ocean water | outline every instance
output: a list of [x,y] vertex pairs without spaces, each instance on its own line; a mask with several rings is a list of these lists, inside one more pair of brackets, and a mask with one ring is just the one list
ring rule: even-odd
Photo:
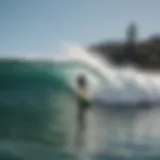
[[75,104],[73,91],[70,89],[61,72],[57,70],[57,66],[49,62],[26,62],[11,60],[2,60],[0,63],[0,142],[0,155],[7,154],[14,154],[19,157],[24,156],[34,159],[38,156],[37,159],[44,158],[44,154],[49,158],[50,158],[59,152],[56,150],[63,150],[68,145],[72,130],[74,121],[72,112],[73,112],[76,105]]
[[[152,159],[159,155],[160,140],[159,142],[160,131],[158,125],[160,112],[158,106],[151,110],[137,111],[135,105],[140,100],[146,98],[147,102],[154,103],[159,97],[159,80],[155,79],[158,77],[151,75],[148,77],[157,77],[154,79],[149,79],[137,71],[132,69],[126,70],[116,69],[108,64],[105,65],[101,62],[78,49],[73,49],[73,51],[82,57],[70,57],[66,60],[36,59],[14,58],[16,59],[1,59],[0,62],[0,159],[12,159],[47,160],[56,159],[60,160],[93,159]],[[88,121],[87,145],[83,152],[78,152],[74,144],[76,124],[75,117],[77,107],[75,97],[76,91],[74,78],[80,73],[84,73],[87,77],[89,81],[90,91],[93,102],[92,110],[87,113]],[[116,104],[116,112],[112,109]],[[127,106],[128,110],[121,110]],[[103,105],[95,101],[101,101]]]

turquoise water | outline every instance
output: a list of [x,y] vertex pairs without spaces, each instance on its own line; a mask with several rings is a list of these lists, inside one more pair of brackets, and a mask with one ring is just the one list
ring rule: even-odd
[[[56,64],[49,62],[26,62],[10,60],[6,61],[0,61],[0,142],[0,156],[6,154],[19,154],[16,156],[30,156],[30,158],[37,156],[40,158],[44,159],[43,155],[48,156],[46,157],[51,158],[60,153],[56,150],[63,150],[68,145],[71,133],[73,129],[73,125],[72,124],[73,120],[72,118],[75,105],[74,95],[65,78],[65,74],[61,72],[61,67]],[[33,152],[33,150],[37,150],[38,153]],[[23,153],[25,155],[20,155]]]
[[[29,61],[23,60],[1,60],[0,63],[0,159],[12,159],[47,160],[55,159],[62,160],[71,160],[87,158],[98,159],[125,159],[124,156],[113,154],[112,156],[106,153],[102,154],[97,153],[92,155],[85,153],[85,156],[78,157],[77,152],[68,152],[68,146],[71,146],[74,150],[73,141],[74,141],[75,113],[76,108],[75,93],[71,85],[72,84],[71,77],[78,68],[85,68],[89,74],[95,74],[101,82],[101,86],[104,86],[104,81],[98,76],[98,72],[94,70],[90,67],[82,63],[72,62],[37,61],[35,60]],[[97,106],[95,108],[96,117],[95,119],[101,121],[106,122],[106,111]],[[104,139],[100,135],[100,142],[96,143],[97,147],[102,141],[104,146],[107,142],[104,134]],[[135,152],[134,159],[138,159],[139,152]],[[104,126],[97,126],[101,127],[99,132],[106,129]],[[149,159],[149,157],[140,156],[142,157],[139,159]],[[140,151],[137,146],[135,147],[137,151]],[[112,117],[112,122],[115,120]],[[126,158],[131,160],[131,157]]]

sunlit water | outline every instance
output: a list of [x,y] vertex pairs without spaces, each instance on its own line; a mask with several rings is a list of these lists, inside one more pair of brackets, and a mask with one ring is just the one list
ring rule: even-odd
[[[160,110],[157,106],[154,109],[137,112],[136,105],[141,99],[153,103],[159,100],[159,76],[151,74],[145,74],[133,68],[117,69],[109,63],[105,62],[101,59],[90,54],[80,47],[69,47],[66,56],[60,57],[41,57],[37,58],[31,57],[16,58],[11,60],[1,60],[0,65],[0,141],[0,156],[3,157],[7,156],[24,157],[28,159],[77,159],[81,153],[83,158],[95,158],[98,154],[98,159],[110,153],[113,155],[122,155],[127,154],[131,156],[141,154],[146,155],[147,153],[154,154],[147,151],[152,147],[156,153],[159,142],[160,131],[158,125]],[[80,73],[84,73],[88,77],[90,94],[94,103],[92,110],[88,111],[88,125],[87,140],[85,148],[83,152],[78,154],[74,144],[76,123],[75,119],[76,107],[75,95],[76,91],[74,78]],[[114,104],[116,106],[123,106],[120,110],[106,109]],[[131,148],[132,154],[126,148]],[[139,146],[143,146],[140,152]],[[123,110],[125,105],[128,109]],[[102,106],[99,102],[103,102]],[[122,151],[123,147],[125,151]]]

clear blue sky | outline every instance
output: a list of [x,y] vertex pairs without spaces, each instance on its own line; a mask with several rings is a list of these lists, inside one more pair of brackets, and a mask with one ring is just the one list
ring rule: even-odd
[[0,55],[14,54],[16,53],[20,54],[35,53],[45,54],[58,53],[61,43],[68,41],[80,43],[82,46],[109,39],[119,38],[124,38],[124,34],[127,24],[131,21],[137,22],[139,29],[139,34],[140,38],[146,37],[150,34],[160,32],[160,0],[88,0],[0,0]]

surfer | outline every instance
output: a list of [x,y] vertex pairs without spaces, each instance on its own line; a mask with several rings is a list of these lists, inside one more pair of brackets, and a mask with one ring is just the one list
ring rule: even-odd
[[91,104],[89,98],[87,85],[87,81],[84,75],[80,75],[79,77],[78,75],[77,82],[78,91],[76,96],[77,98],[78,107],[77,110],[77,130],[76,139],[77,147],[85,147],[85,143],[86,133],[85,134],[87,127],[87,122],[86,117],[87,111],[91,106]]

